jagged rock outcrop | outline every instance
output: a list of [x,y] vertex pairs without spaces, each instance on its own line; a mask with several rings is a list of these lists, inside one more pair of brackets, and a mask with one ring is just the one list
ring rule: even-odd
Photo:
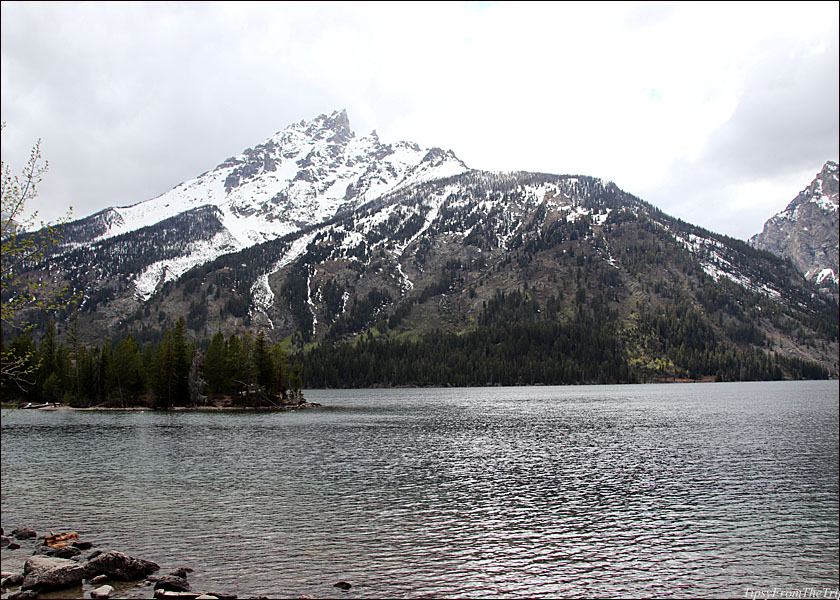
[[803,190],[785,209],[767,221],[762,232],[750,238],[749,242],[752,246],[790,259],[809,281],[815,282],[823,290],[836,298],[840,273],[840,260],[838,256],[838,230],[840,226],[838,207],[838,193],[840,189],[838,182],[838,163],[829,160],[809,186]]

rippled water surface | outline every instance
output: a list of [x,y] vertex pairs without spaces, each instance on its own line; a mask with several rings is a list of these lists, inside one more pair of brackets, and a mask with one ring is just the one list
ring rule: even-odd
[[[743,597],[752,590],[838,589],[838,381],[737,384],[461,389],[309,391],[306,396],[325,408],[290,413],[6,412],[2,424],[2,525],[7,530],[27,524],[39,531],[74,529],[85,539],[160,563],[164,569],[193,566],[192,585],[249,596],[441,597],[546,596],[615,597]],[[346,593],[331,587],[339,579],[354,584]],[[3,549],[4,568],[13,558]]]

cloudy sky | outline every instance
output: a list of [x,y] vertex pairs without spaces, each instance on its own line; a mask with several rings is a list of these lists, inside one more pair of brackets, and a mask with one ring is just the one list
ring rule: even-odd
[[2,160],[19,171],[37,138],[50,167],[33,208],[47,221],[60,217],[71,205],[76,218],[109,206],[130,204],[156,196],[295,122],[346,107],[357,136],[376,130],[383,142],[406,140],[453,150],[469,167],[494,170],[523,170],[599,176],[683,219],[735,237],[747,238],[807,186],[826,161],[838,159],[838,55],[838,3],[765,3],[403,3],[42,3],[2,2]]

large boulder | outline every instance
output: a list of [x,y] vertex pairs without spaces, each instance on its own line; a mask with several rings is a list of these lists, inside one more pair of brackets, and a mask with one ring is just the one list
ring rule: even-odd
[[81,584],[85,576],[86,569],[74,561],[65,559],[39,555],[35,555],[26,560],[24,567],[24,578],[21,586],[24,591],[29,589],[41,591],[57,590]]
[[112,580],[129,581],[143,579],[159,569],[159,565],[153,562],[133,557],[114,551],[109,551],[92,558],[86,565],[86,577],[90,578],[99,575],[105,575]]

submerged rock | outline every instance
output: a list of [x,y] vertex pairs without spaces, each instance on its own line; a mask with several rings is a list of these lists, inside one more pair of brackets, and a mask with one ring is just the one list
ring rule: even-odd
[[351,584],[345,581],[339,581],[332,586],[343,590],[347,590],[351,588],[352,586]]

